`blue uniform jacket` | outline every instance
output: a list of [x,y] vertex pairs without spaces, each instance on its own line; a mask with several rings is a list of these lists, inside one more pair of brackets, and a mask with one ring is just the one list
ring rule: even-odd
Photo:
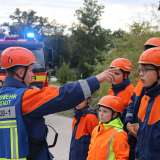
[[145,94],[142,98],[141,103],[139,109],[138,115],[139,123],[140,126],[138,132],[137,139],[136,154],[136,158],[138,158],[138,160],[159,160],[160,158],[160,85],[156,85],[150,89],[147,89]]
[[13,78],[9,77],[6,80],[4,85],[8,87],[23,88],[27,88],[23,95],[22,102],[22,112],[26,126],[28,134],[29,142],[29,154],[30,152],[28,159],[37,160],[50,160],[51,158],[48,148],[46,140],[47,132],[47,130],[43,116],[46,115],[58,112],[67,110],[74,107],[75,106],[85,99],[89,97],[90,97],[91,93],[92,93],[99,88],[99,83],[96,77],[91,77],[85,80],[81,80],[73,83],[70,83],[66,84],[59,88],[60,87],[44,87],[43,89],[29,88],[19,81]]

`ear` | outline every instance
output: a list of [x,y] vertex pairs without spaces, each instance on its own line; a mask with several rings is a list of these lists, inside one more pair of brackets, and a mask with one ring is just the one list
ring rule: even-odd
[[16,70],[16,74],[20,77],[22,78],[24,74],[25,71],[24,68],[20,67]]

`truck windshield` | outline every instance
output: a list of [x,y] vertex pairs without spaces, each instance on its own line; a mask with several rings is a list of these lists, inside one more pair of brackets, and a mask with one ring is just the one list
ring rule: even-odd
[[43,49],[39,49],[41,50],[31,50],[34,54],[36,58],[37,62],[34,66],[34,69],[37,69],[35,70],[40,69],[45,69],[45,61],[43,51]]

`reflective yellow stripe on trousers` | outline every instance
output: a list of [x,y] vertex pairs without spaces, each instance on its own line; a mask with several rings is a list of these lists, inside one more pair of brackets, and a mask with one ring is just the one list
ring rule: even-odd
[[8,121],[0,121],[0,129],[2,129],[9,128],[10,130],[10,141],[11,147],[10,145],[11,151],[11,159],[4,158],[0,158],[0,160],[26,160],[26,158],[19,158],[19,154],[18,141],[18,134],[16,120],[10,120]]

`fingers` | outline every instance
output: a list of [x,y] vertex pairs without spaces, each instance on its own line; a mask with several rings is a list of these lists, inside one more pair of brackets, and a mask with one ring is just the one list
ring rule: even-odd
[[97,78],[100,83],[106,81],[110,83],[112,83],[114,80],[114,75],[113,70],[116,70],[114,69],[106,69],[106,70],[96,76]]
[[137,137],[137,134],[139,127],[138,123],[133,124],[129,123],[127,124],[127,128],[129,132],[129,133],[135,137]]
[[108,70],[106,70],[105,73],[106,79],[105,80],[110,83],[112,83],[114,80],[114,73],[112,71]]

